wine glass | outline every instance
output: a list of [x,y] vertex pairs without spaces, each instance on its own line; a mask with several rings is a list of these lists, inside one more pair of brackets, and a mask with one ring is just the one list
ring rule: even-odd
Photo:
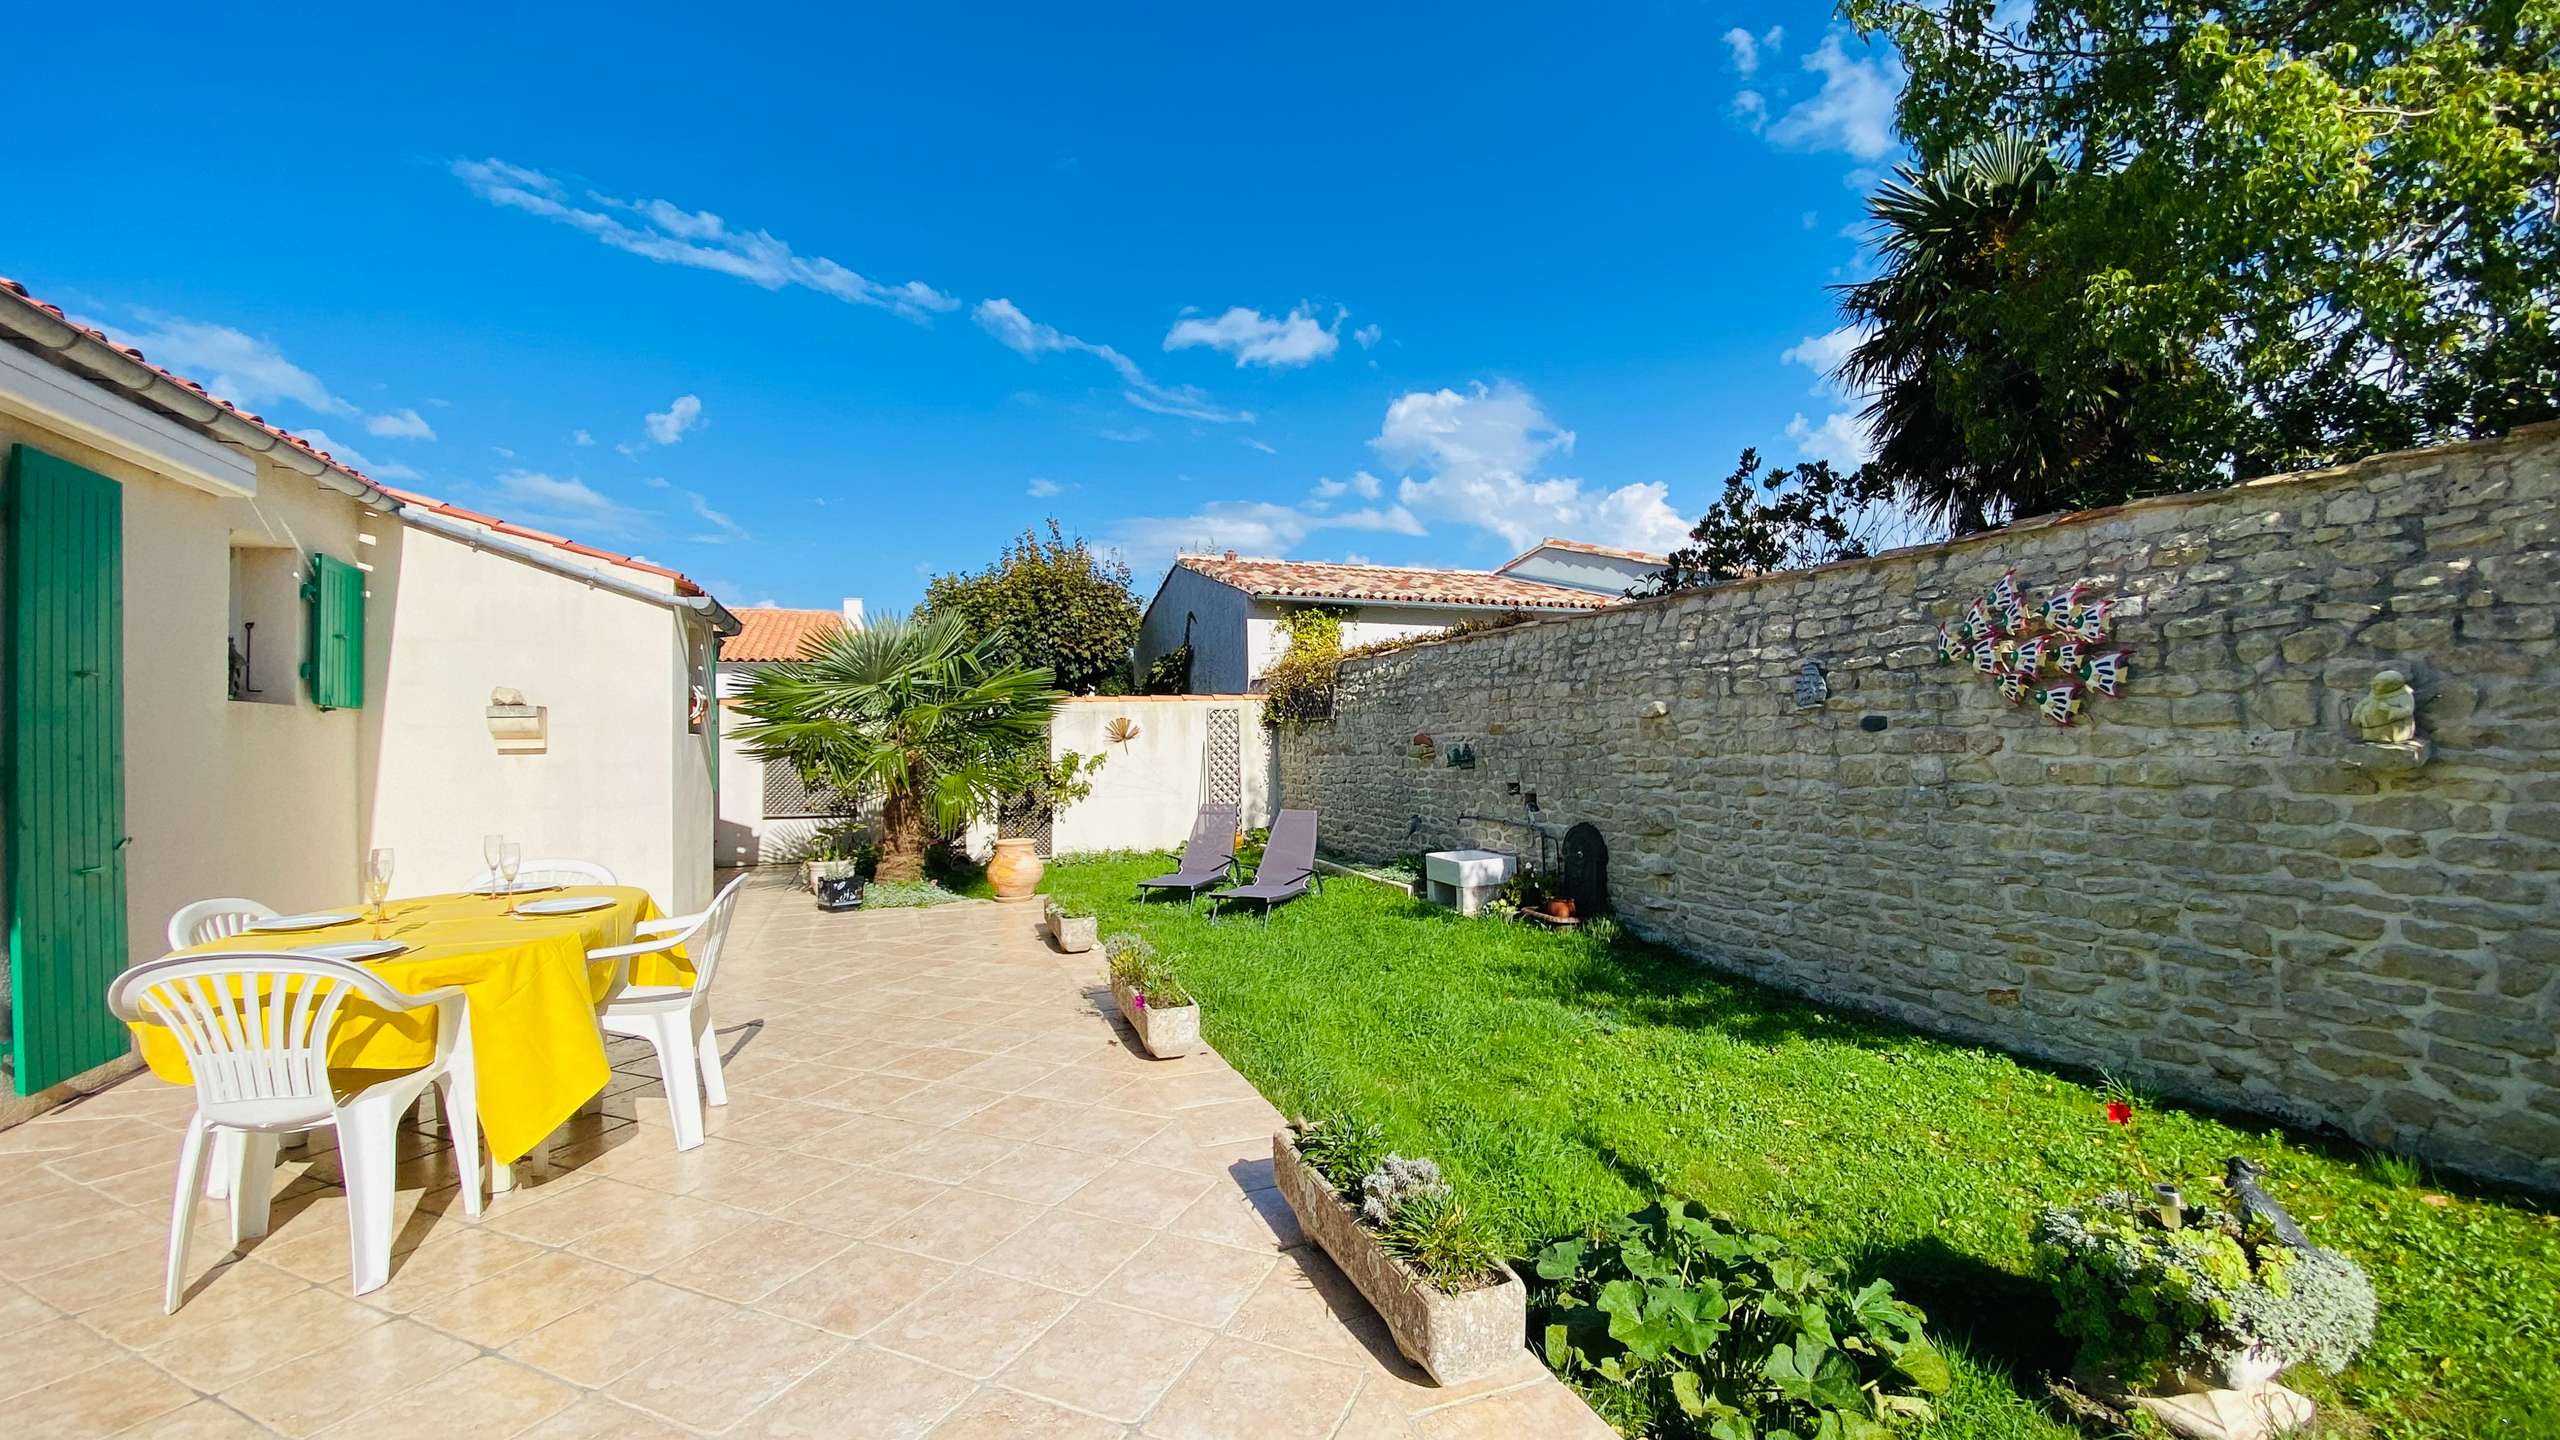
[[369,854],[365,878],[365,889],[373,910],[373,918],[377,926],[385,922],[387,915],[384,907],[390,887],[394,868],[394,851],[386,847],[372,849]]
[[494,888],[500,857],[500,852],[505,843],[503,834],[491,833],[483,836],[483,856],[490,882]]
[[521,844],[508,843],[500,846],[497,864],[498,876],[507,893],[507,914],[512,917],[516,914],[516,897],[515,888],[523,857]]

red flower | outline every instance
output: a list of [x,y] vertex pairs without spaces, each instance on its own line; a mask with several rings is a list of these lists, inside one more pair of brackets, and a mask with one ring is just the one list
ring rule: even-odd
[[2120,1101],[2110,1101],[2104,1107],[2105,1117],[2109,1123],[2121,1126],[2130,1124],[2134,1114],[2133,1108],[2129,1103]]

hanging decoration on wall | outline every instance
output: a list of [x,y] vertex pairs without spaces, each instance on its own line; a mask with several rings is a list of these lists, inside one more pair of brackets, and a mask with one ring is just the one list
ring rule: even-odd
[[2072,726],[2084,713],[2087,696],[2120,697],[2132,676],[2131,647],[2111,646],[2113,599],[2090,596],[2088,581],[2072,581],[2029,604],[2014,568],[2005,571],[1989,590],[1967,602],[1958,615],[1939,624],[1935,653],[1939,665],[1966,663],[1990,680],[2010,705],[2028,706],[2060,726]]
[[1106,740],[1111,743],[1125,746],[1141,734],[1141,727],[1127,716],[1117,716],[1107,723],[1104,732]]

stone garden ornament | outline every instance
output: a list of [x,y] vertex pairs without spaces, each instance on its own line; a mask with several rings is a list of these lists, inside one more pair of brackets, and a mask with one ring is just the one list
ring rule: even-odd
[[2418,697],[2405,672],[2386,668],[2372,677],[2367,695],[2352,707],[2349,717],[2360,743],[2349,760],[2360,767],[2381,769],[2408,769],[2426,763],[2431,746],[2419,734],[2417,719]]

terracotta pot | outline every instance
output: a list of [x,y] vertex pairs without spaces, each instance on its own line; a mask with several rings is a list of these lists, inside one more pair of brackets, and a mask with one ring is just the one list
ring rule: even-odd
[[1569,898],[1557,898],[1547,901],[1544,907],[1545,913],[1557,919],[1569,919],[1574,916],[1576,907],[1574,901]]
[[1036,852],[1034,839],[998,839],[986,873],[997,900],[1017,903],[1032,898],[1046,867]]

